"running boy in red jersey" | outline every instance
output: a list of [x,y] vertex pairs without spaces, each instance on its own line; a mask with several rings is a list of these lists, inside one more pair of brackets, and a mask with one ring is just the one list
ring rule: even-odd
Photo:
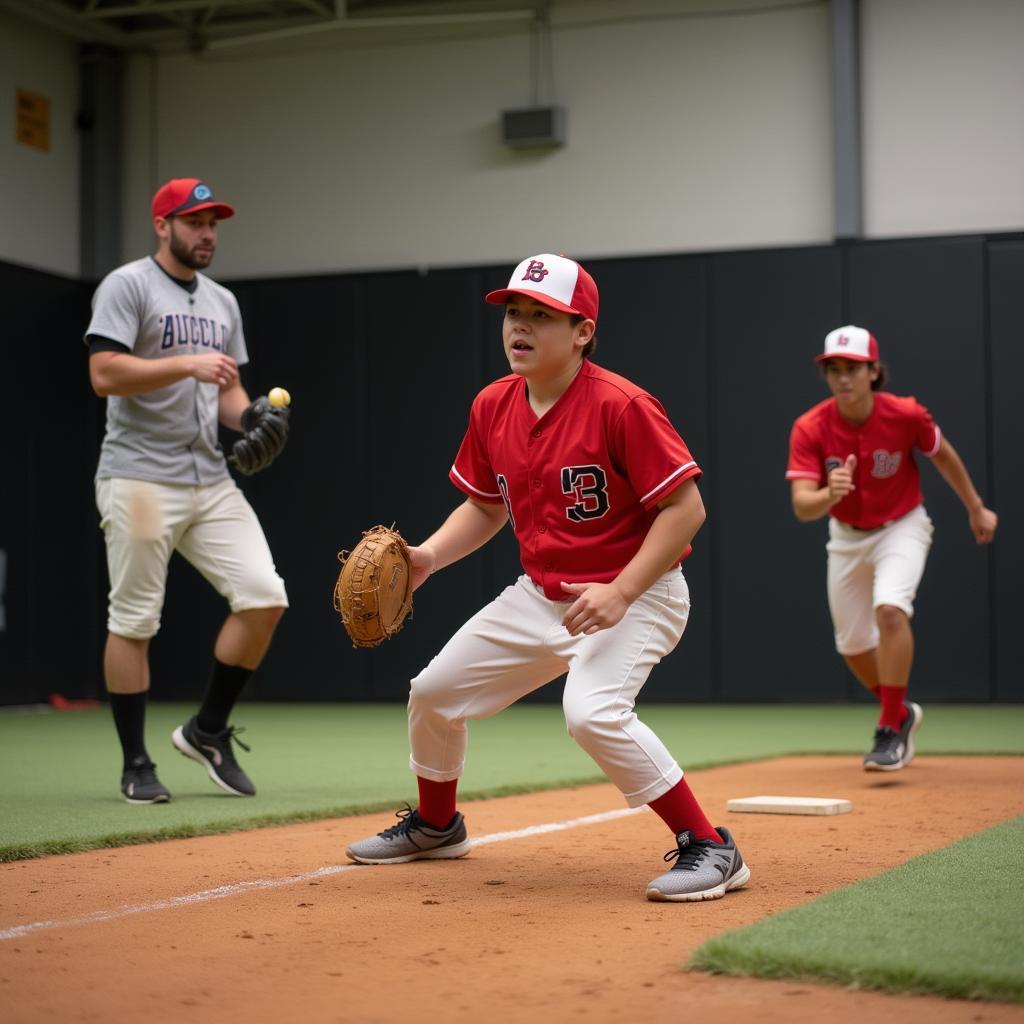
[[517,265],[506,288],[487,294],[486,301],[505,306],[502,343],[513,372],[482,389],[471,407],[469,427],[449,476],[467,498],[423,544],[411,548],[414,586],[488,542],[509,522],[518,540],[524,574],[465,624],[412,683],[409,705],[410,765],[419,779],[418,809],[399,812],[400,823],[346,849],[350,859],[375,864],[463,856],[471,849],[463,817],[456,809],[456,789],[467,746],[467,720],[487,718],[567,671],[563,702],[568,731],[619,788],[630,806],[649,804],[670,827],[677,844],[664,858],[676,864],[646,887],[648,899],[678,901],[713,899],[748,882],[750,873],[727,830],[710,825],[668,749],[635,715],[634,702],[651,669],[677,645],[687,622],[690,595],[679,565],[706,516],[696,482],[701,472],[659,403],[636,385],[589,362],[598,316],[598,289],[592,277],[579,264],[562,256],[542,253]]
[[998,516],[984,506],[959,455],[933,422],[929,411],[912,397],[899,397],[880,390],[886,379],[876,340],[866,329],[850,325],[827,334],[823,353],[816,358],[833,395],[797,418],[791,433],[788,471],[794,513],[801,522],[829,516],[828,593],[837,649],[860,682],[879,698],[881,710],[873,747],[863,761],[866,770],[895,771],[907,766],[914,757],[913,736],[924,716],[918,704],[905,701],[915,645],[910,624],[913,603],[932,540],[933,526],[923,506],[914,448],[928,456],[967,509],[970,528],[979,544],[993,541]]

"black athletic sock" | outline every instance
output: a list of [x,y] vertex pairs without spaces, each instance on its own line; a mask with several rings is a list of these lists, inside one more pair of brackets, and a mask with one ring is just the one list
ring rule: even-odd
[[144,741],[145,715],[148,691],[127,694],[110,692],[108,696],[115,725],[122,748],[125,769],[137,762],[140,757],[149,760]]
[[215,659],[206,694],[197,715],[197,724],[202,732],[219,733],[225,729],[231,712],[253,671],[244,667],[226,665]]

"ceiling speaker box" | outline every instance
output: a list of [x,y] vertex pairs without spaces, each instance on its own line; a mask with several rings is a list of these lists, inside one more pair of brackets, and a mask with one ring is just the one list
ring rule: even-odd
[[565,109],[560,106],[541,106],[502,111],[502,140],[505,145],[513,147],[559,146],[565,144]]

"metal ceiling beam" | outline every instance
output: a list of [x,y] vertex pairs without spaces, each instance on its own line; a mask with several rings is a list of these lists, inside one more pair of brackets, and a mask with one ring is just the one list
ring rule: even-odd
[[[125,35],[122,45],[133,50],[151,50],[163,52],[175,52],[181,50],[197,48],[193,37],[195,33],[192,29],[173,28],[169,22],[165,28],[141,29],[132,30],[130,35]],[[226,25],[215,22],[200,26],[199,33],[205,41],[234,37],[242,31],[238,25],[233,23]],[[261,30],[272,30],[278,27],[286,27],[307,23],[293,18],[281,17],[248,23],[244,31],[248,33]]]
[[129,37],[123,30],[100,23],[92,23],[80,21],[76,13],[71,11],[66,5],[50,0],[0,0],[0,10],[4,10],[49,29],[85,42],[103,43],[114,46],[123,47],[129,44]]
[[125,17],[143,15],[160,15],[171,12],[178,12],[213,7],[229,8],[254,7],[253,0],[219,0],[218,4],[207,0],[154,0],[145,4],[125,3],[115,7],[105,7],[82,11],[74,16],[85,20],[100,19],[114,19]]
[[225,38],[211,39],[207,45],[208,51],[263,43],[334,31],[381,30],[400,28],[497,23],[521,20],[533,20],[537,12],[531,8],[487,12],[468,12],[459,14],[394,16],[387,15],[359,18],[344,18],[287,27],[267,32],[239,33]]
[[335,11],[331,0],[296,0],[315,14],[318,14],[326,18],[331,18],[335,17]]
[[[255,44],[333,30],[380,30],[494,23],[533,19],[536,10],[526,0],[523,9],[503,7],[495,0],[492,9],[461,9],[443,1],[431,6],[433,13],[418,13],[423,10],[405,5],[379,7],[380,13],[349,17],[346,0],[293,0],[291,9],[277,8],[247,0],[123,0],[114,7],[100,7],[100,0],[80,0],[76,6],[59,0],[0,0],[0,8],[83,42],[100,43],[126,50],[216,48]],[[149,17],[149,27],[139,28],[122,20]],[[256,16],[250,19],[243,18],[246,8]]]
[[213,4],[201,12],[197,16],[197,23],[200,25],[205,25],[216,16],[220,4]]

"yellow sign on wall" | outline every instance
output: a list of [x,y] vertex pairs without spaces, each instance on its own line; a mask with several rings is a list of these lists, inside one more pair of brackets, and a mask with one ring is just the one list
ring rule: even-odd
[[50,100],[46,97],[21,89],[16,89],[16,142],[45,151],[50,150]]

